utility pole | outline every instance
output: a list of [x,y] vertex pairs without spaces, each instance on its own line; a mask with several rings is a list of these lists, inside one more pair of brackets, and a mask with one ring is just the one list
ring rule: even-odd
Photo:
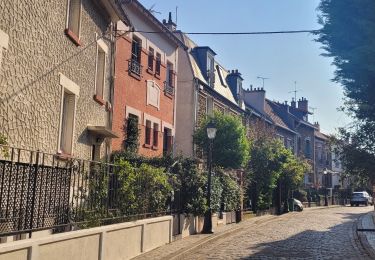
[[269,78],[258,76],[257,75],[257,79],[261,79],[262,81],[262,87],[264,90],[264,81],[268,79],[269,79]]

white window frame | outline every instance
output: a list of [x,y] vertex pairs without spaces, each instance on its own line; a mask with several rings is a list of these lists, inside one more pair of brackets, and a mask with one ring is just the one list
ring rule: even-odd
[[[108,51],[108,47],[102,39],[98,39],[100,40],[97,40],[96,64],[95,79],[95,94],[103,99],[104,97],[105,86],[106,78],[106,66]],[[98,89],[97,91],[98,85],[98,74],[100,73],[104,74],[102,76],[101,82],[102,86],[101,93],[98,93]],[[104,53],[104,62],[103,67],[104,68],[99,68],[99,54],[100,52]]]
[[8,34],[7,34],[3,31],[0,29],[0,70],[1,68],[2,60],[2,56],[3,50],[7,50],[9,45],[9,38]]
[[80,91],[80,87],[78,85],[61,73],[59,73],[61,89],[60,108],[60,119],[59,130],[57,148],[57,153],[62,153],[60,145],[61,143],[62,134],[63,114],[63,105],[65,92],[66,93],[76,96],[74,98],[74,106],[72,127],[71,144],[71,150],[69,154],[72,155],[74,150],[74,141],[73,143],[75,131],[76,111],[77,102],[79,95]]
[[[146,104],[149,105],[153,106],[159,110],[160,110],[160,101],[161,89],[160,87],[155,81],[151,80],[147,80],[146,83],[147,89]],[[154,89],[155,89],[157,93],[157,98],[156,103],[151,102],[151,90]]]
[[80,38],[81,27],[82,21],[82,0],[78,0],[80,1],[79,10],[78,28],[78,32],[74,32],[70,26],[69,28],[70,17],[70,13],[71,1],[74,1],[72,0],[68,0],[67,3],[67,7],[66,24],[66,28],[76,35],[78,38],[79,40]]

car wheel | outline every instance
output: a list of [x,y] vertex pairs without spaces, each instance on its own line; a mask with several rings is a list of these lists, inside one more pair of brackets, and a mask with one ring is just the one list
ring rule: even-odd
[[365,202],[365,206],[368,206],[368,202]]
[[353,205],[355,204],[350,204],[351,207],[355,206]]

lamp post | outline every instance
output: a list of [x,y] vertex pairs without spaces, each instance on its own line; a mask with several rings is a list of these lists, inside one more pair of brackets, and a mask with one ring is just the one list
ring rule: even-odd
[[209,140],[208,155],[208,169],[207,190],[207,200],[208,208],[205,215],[205,219],[203,228],[202,233],[206,233],[207,234],[213,233],[212,224],[212,219],[211,198],[211,184],[212,164],[212,154],[213,140],[216,136],[216,132],[217,130],[214,123],[210,121],[207,125],[207,136]]
[[327,179],[326,177],[328,172],[326,168],[325,168],[323,172],[323,173],[325,177],[325,186],[324,184],[325,190],[325,202],[324,206],[328,206],[327,190],[327,182],[326,178]]

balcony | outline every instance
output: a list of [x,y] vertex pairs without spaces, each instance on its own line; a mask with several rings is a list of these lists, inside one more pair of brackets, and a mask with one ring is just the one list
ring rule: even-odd
[[165,81],[164,84],[164,90],[165,94],[172,96],[174,96],[174,87],[172,86],[171,85],[169,82]]
[[134,59],[130,59],[128,62],[128,70],[130,75],[134,76],[139,79],[140,79],[142,71],[142,65],[138,61]]

